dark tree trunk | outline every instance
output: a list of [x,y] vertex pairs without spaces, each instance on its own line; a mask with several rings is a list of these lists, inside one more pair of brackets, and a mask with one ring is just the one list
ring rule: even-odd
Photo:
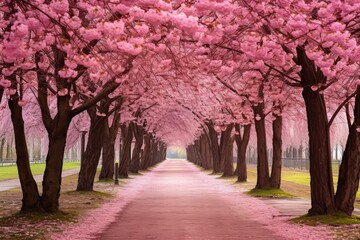
[[101,150],[103,146],[103,142],[98,139],[104,139],[105,125],[106,120],[107,122],[107,117],[103,116],[98,116],[96,113],[96,105],[88,109],[88,113],[91,119],[87,145],[84,154],[83,160],[81,164],[80,172],[78,178],[77,191],[93,191],[94,181],[101,153]]
[[7,141],[6,146],[6,159],[9,160],[10,160],[11,156],[10,158],[10,148],[11,150],[10,145]]
[[337,187],[337,191],[335,197],[335,203],[338,210],[342,211],[351,216],[354,209],[354,204],[359,186],[360,166],[360,134],[357,130],[358,126],[360,126],[360,88],[358,85],[357,89],[357,93],[355,102],[354,115],[354,121],[350,129],[345,149],[340,167],[339,173],[339,177]]
[[117,112],[115,112],[112,124],[109,128],[109,126],[108,121],[104,121],[105,126],[104,127],[104,142],[102,156],[102,166],[101,171],[99,177],[100,180],[107,179],[113,179],[114,174],[115,152],[115,142],[119,127],[119,122],[120,114]]
[[223,177],[228,177],[233,176],[234,169],[233,156],[233,149],[234,137],[231,137],[230,135],[230,137],[227,141],[226,147],[225,147],[223,155],[224,155],[224,166]]
[[212,122],[207,122],[206,124],[208,128],[209,132],[210,142],[211,140],[211,146],[213,161],[213,172],[215,173],[219,173],[221,170],[221,162],[220,149],[218,141],[218,133],[215,131],[214,126]]
[[327,114],[327,112],[323,95],[318,92],[320,91],[313,91],[310,86],[321,84],[325,84],[327,79],[320,70],[316,68],[313,62],[307,58],[304,48],[298,47],[297,49],[298,63],[302,68],[300,73],[303,90],[302,94],[304,99],[306,108],[309,134],[309,142],[311,186],[311,200],[312,206],[308,213],[311,215],[318,215],[331,213],[335,210],[334,193],[333,180],[332,175],[331,154],[330,141]]
[[211,169],[211,157],[210,148],[209,144],[210,144],[206,135],[206,133],[204,133],[200,136],[201,154],[203,157],[204,162],[203,164],[203,168],[206,170]]
[[153,138],[151,140],[151,153],[150,162],[150,166],[154,166],[156,164],[157,156],[157,151],[158,141]]
[[138,173],[138,172],[140,168],[140,154],[143,143],[143,139],[144,131],[142,127],[140,126],[135,126],[134,129],[134,136],[136,140],[135,145],[133,151],[132,157],[129,170],[133,173]]
[[146,170],[150,165],[150,155],[151,151],[150,147],[151,141],[151,136],[149,134],[145,134],[144,137],[144,148],[141,160],[140,169],[141,170]]
[[186,152],[186,159],[191,162],[193,162],[193,160],[191,159],[193,159],[190,148],[191,148],[190,144],[188,147],[187,145]]
[[133,137],[133,123],[130,123],[128,126],[124,125],[121,126],[122,138],[122,143],[123,143],[122,148],[121,159],[120,157],[119,176],[121,178],[128,178],[128,172],[131,159],[131,145]]
[[[261,189],[265,189],[270,187],[269,166],[268,162],[266,138],[265,121],[264,106],[264,102],[262,102],[253,107],[254,114],[255,120],[255,127],[257,138],[257,179],[256,188]],[[263,84],[259,88],[259,97],[263,100]],[[260,116],[260,119],[255,119]]]
[[237,169],[236,171],[238,179],[237,181],[240,182],[246,182],[247,180],[247,173],[246,156],[246,152],[250,137],[251,125],[249,124],[244,126],[243,134],[241,137],[240,127],[239,125],[235,125],[236,130],[239,134],[234,136],[236,137],[235,138],[237,146]]
[[271,188],[274,188],[279,189],[281,184],[281,178],[282,158],[282,116],[277,115],[272,123],[273,135],[273,161],[271,173],[271,180],[270,178],[271,184]]
[[102,164],[101,171],[99,176],[99,180],[112,179],[113,179],[114,173],[114,167],[115,151],[115,147],[111,140],[110,133],[110,128],[108,124],[108,121],[104,121],[103,134],[102,158]]
[[53,122],[53,126],[52,130],[49,134],[49,146],[47,155],[46,160],[46,166],[44,174],[43,183],[43,193],[41,197],[41,205],[44,210],[48,212],[54,212],[58,210],[59,206],[59,202],[61,182],[61,177],[63,162],[64,153],[66,142],[66,137],[70,122],[71,122],[71,116],[68,102],[69,102],[68,97],[58,97],[58,113]]
[[204,161],[203,157],[201,153],[201,148],[199,139],[195,141],[194,146],[194,153],[196,157],[195,158],[195,164],[201,167],[203,167],[203,163]]
[[[40,197],[41,207],[48,212],[54,212],[58,210],[59,206],[59,202],[61,182],[61,177],[64,153],[66,142],[66,138],[70,122],[73,116],[71,111],[70,102],[70,95],[68,94],[64,96],[57,95],[57,114],[52,119],[48,104],[48,100],[47,87],[48,85],[45,72],[38,68],[37,70],[38,90],[38,100],[41,111],[42,119],[48,134],[49,144],[46,160],[46,165],[43,180],[43,189],[41,199]],[[58,49],[53,44],[52,48],[54,55],[54,78],[56,82],[56,86],[58,90],[63,89],[68,89],[69,85],[68,79],[64,79],[59,76],[59,72],[65,65],[66,53]],[[41,58],[40,53],[36,52],[35,57],[36,64],[38,64]]]
[[[228,150],[231,137],[231,133],[233,128],[233,124],[229,124],[224,131],[221,132],[220,142],[220,146],[221,166],[221,171],[224,172],[224,168],[226,160],[227,161],[231,161],[227,158],[229,155],[227,152]],[[229,163],[226,163],[228,168],[230,167]],[[229,170],[230,169],[227,169],[227,173]],[[233,173],[233,170],[232,171]]]
[[4,88],[2,87],[0,87],[0,103],[2,100],[3,95],[4,91]]
[[30,167],[29,158],[26,139],[25,134],[25,130],[23,118],[22,113],[22,108],[18,105],[19,97],[18,92],[9,99],[9,106],[11,113],[11,118],[13,125],[17,158],[17,165],[20,182],[23,196],[22,203],[21,211],[38,211],[40,208],[40,204],[39,200],[40,198],[38,190],[37,185],[33,177]]
[[167,148],[167,146],[164,142],[163,146],[162,161],[166,160]]
[[5,139],[4,137],[1,141],[0,148],[0,159],[3,160],[4,150],[5,143]]

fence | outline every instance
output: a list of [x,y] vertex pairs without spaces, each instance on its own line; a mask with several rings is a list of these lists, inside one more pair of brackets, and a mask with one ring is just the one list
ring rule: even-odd
[[[4,159],[0,159],[0,166],[5,166],[16,165],[16,159],[6,159],[2,158]],[[30,164],[46,163],[45,162],[45,158],[41,158],[43,159],[34,159],[30,160]],[[80,160],[76,159],[64,158],[64,162],[77,162]]]
[[[301,146],[297,148],[293,147],[288,147],[283,150],[282,161],[282,167],[303,170],[309,170],[310,166],[309,155],[309,151],[308,147]],[[332,164],[334,173],[338,172],[339,165],[340,165],[343,152],[343,146],[336,144],[332,150],[332,157],[333,159]],[[246,160],[248,164],[257,164],[257,150],[255,147],[249,146],[246,155]],[[270,167],[272,164],[272,149],[269,149],[267,152]],[[236,161],[236,155],[233,160]]]
[[[282,166],[283,168],[287,168],[299,170],[309,170],[310,164],[310,163],[309,159],[301,159],[297,158],[297,159],[286,158],[282,158]],[[334,174],[337,174],[339,169],[340,164],[341,162],[337,160],[333,160],[332,163],[332,169]],[[255,158],[247,158],[246,160],[247,164],[257,165],[257,159]],[[269,161],[269,165],[271,168],[272,164],[272,160],[270,157]],[[236,162],[236,156],[234,156],[234,162]]]

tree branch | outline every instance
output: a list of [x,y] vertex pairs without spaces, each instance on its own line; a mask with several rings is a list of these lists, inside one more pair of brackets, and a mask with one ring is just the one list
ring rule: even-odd
[[105,83],[104,88],[94,97],[83,103],[83,104],[76,108],[71,111],[71,116],[73,117],[82,112],[88,108],[94,105],[106,97],[111,93],[118,87],[121,85],[115,81],[116,79],[129,73],[133,65],[132,66],[132,62],[134,59],[133,57],[129,59],[128,64],[124,71],[120,73],[113,77]]
[[335,119],[335,118],[340,111],[342,107],[344,107],[350,100],[352,98],[358,93],[357,89],[356,91],[346,98],[338,107],[332,116],[328,123],[328,128],[330,128],[330,127]]

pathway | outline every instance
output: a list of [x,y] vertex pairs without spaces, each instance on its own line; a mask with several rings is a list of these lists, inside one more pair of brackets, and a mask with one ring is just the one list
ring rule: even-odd
[[[135,197],[114,217],[114,221],[97,234],[96,239],[103,240],[128,239],[136,240],[145,239],[174,239],[178,240],[187,239],[225,239],[229,240],[236,239],[285,239],[291,236],[300,236],[289,239],[325,239],[326,236],[317,235],[317,231],[300,227],[286,222],[278,211],[260,200],[243,195],[240,191],[201,171],[190,162],[178,160],[164,162],[153,170],[151,177],[145,176],[149,178]],[[298,235],[301,230],[303,235]],[[280,216],[274,219],[275,215]]]
[[[4,191],[15,188],[20,187],[20,180],[18,179],[10,179],[12,180],[8,180],[0,181],[0,191]],[[68,170],[62,172],[62,177],[64,177],[72,175],[79,173],[79,168],[74,169]],[[41,182],[43,179],[43,175],[35,175],[34,178],[36,182]]]

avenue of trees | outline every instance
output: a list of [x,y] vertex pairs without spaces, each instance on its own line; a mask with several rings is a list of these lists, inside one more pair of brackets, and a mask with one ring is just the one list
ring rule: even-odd
[[[40,211],[53,212],[59,209],[62,165],[65,150],[86,131],[87,139],[77,186],[77,191],[92,191],[97,166],[101,155],[103,161],[100,179],[114,178],[115,145],[121,135],[122,147],[120,157],[119,176],[126,178],[130,172],[136,173],[165,159],[167,146],[174,144],[186,146],[188,160],[227,177],[236,174],[240,182],[247,180],[245,156],[251,136],[256,139],[257,159],[257,182],[255,187],[260,189],[281,188],[281,160],[283,148],[293,142],[306,142],[309,147],[311,185],[311,208],[308,214],[329,214],[339,210],[351,216],[359,184],[360,164],[360,98],[359,63],[360,59],[359,30],[360,3],[356,1],[326,0],[260,0],[256,1],[238,0],[173,0],[169,1],[141,0],[130,1],[116,0],[109,1],[79,0],[5,0],[0,3],[0,72],[1,124],[13,128],[11,136],[15,142],[18,169],[23,194],[22,211]],[[41,196],[30,169],[27,136],[39,136],[47,140],[47,155]],[[335,137],[344,139],[345,148],[341,164],[336,192],[333,185],[331,147]],[[233,169],[233,146],[237,145],[237,168]],[[293,127],[289,135],[285,126],[297,121],[306,123]],[[272,166],[270,170],[267,149],[272,148]],[[10,134],[4,128],[0,134]]]

